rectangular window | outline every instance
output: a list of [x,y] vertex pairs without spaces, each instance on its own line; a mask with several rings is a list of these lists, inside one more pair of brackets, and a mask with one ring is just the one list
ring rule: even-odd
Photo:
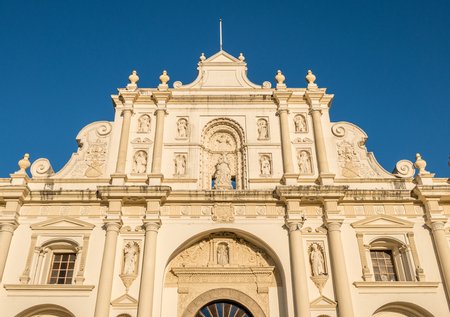
[[398,280],[395,268],[393,259],[392,250],[371,250],[370,252],[373,266],[374,276],[376,281],[396,281]]
[[73,275],[74,271],[76,255],[75,253],[54,253],[53,256],[52,264],[48,284],[72,284]]

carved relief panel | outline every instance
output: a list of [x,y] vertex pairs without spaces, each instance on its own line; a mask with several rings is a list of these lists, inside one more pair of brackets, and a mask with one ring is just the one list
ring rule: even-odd
[[151,128],[151,117],[147,114],[143,114],[138,118],[137,125],[137,132],[140,133],[149,133]]
[[244,189],[246,185],[245,152],[243,145],[244,132],[238,123],[230,119],[223,118],[211,121],[207,124],[202,133],[202,149],[200,166],[201,176],[201,181],[200,186],[205,189],[218,189],[222,190],[239,189]]
[[132,171],[133,173],[142,174],[146,173],[147,169],[148,156],[146,151],[141,150],[137,151],[136,151],[133,157],[133,162]]
[[174,176],[179,177],[185,176],[186,174],[187,157],[187,153],[175,153],[174,156]]
[[305,133],[309,130],[307,130],[307,126],[306,115],[304,114],[296,114],[294,117],[294,128],[295,133]]
[[351,123],[343,122],[338,122],[332,126],[332,132],[336,139],[336,148],[339,173],[342,177],[349,178],[364,178],[393,177],[393,176],[385,171],[377,162],[372,154],[368,152],[365,146],[367,135],[359,128]]
[[267,140],[270,138],[269,129],[269,122],[267,117],[262,117],[257,119],[257,139],[260,140]]
[[176,133],[176,139],[180,139],[183,140],[188,139],[190,131],[188,118],[183,117],[178,119],[176,124],[177,128]]
[[266,153],[262,154],[259,154],[260,175],[262,177],[268,177],[272,175],[272,157],[270,153]]
[[309,175],[313,174],[313,168],[311,150],[309,149],[297,149],[297,162],[299,170],[299,174],[302,175]]
[[102,122],[95,122],[83,128],[77,136],[77,140],[79,147],[77,153],[73,154],[69,162],[65,165],[61,171],[55,174],[49,173],[51,167],[48,161],[42,160],[40,161],[41,165],[33,167],[38,175],[43,175],[66,178],[64,177],[79,178],[91,178],[106,177],[105,172],[106,174],[110,139],[112,128],[111,123],[104,121]]

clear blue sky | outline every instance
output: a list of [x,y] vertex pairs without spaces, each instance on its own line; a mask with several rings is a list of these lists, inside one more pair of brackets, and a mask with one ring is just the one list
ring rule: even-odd
[[1,113],[0,136],[0,177],[6,177],[18,169],[17,161],[28,151],[32,160],[42,157],[49,158],[55,170],[59,170],[77,148],[75,137],[81,128],[92,121],[113,119],[113,110],[110,95],[126,85],[128,76],[133,68],[139,72],[141,87],[155,87],[162,69],[167,69],[172,82],[178,80],[187,83],[196,78],[196,64],[201,51],[210,56],[218,51],[218,17],[224,18],[224,49],[235,56],[243,52],[248,62],[249,78],[256,83],[272,80],[277,69],[283,70],[289,87],[305,87],[304,75],[311,68],[317,76],[317,83],[335,95],[330,115],[333,121],[350,121],[361,127],[369,136],[367,147],[389,172],[401,158],[413,160],[418,151],[428,163],[427,169],[442,177],[450,177],[450,168],[447,164],[450,149],[450,1],[363,1],[149,1],[108,1],[58,0],[12,1],[0,0],[0,101]]

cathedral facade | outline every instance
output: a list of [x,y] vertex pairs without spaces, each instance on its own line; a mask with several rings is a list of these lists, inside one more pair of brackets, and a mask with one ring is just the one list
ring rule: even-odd
[[332,122],[328,113],[334,96],[317,86],[315,74],[308,70],[305,88],[288,88],[281,70],[276,73],[274,88],[269,80],[258,85],[249,80],[244,56],[235,57],[222,50],[207,59],[202,53],[198,64],[198,77],[191,83],[171,82],[164,70],[157,88],[138,88],[139,77],[135,71],[129,76],[129,84],[112,97],[115,113],[114,121],[97,121],[82,129],[76,138],[79,147],[64,167],[56,172],[45,157],[30,161],[28,153],[19,163],[20,170],[0,180],[0,317],[188,317],[239,316],[246,317],[449,317],[450,275],[450,230],[447,221],[450,216],[450,181],[427,172],[425,160],[418,154],[413,162],[405,159],[397,163],[393,172],[386,171],[365,147],[366,133],[351,122]]

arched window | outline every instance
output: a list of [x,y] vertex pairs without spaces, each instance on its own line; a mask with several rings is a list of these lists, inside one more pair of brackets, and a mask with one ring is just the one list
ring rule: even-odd
[[370,244],[370,256],[372,264],[373,273],[375,281],[414,281],[414,276],[413,269],[411,265],[411,261],[408,254],[408,247],[401,242],[391,239],[377,239]]

